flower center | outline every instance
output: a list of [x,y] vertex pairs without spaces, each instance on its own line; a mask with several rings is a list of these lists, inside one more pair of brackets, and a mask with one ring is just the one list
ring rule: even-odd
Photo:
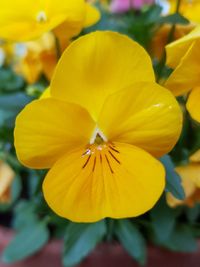
[[102,144],[108,141],[106,137],[101,130],[97,127],[96,127],[94,131],[90,140],[90,144]]
[[36,17],[36,19],[38,23],[42,23],[47,22],[47,16],[45,12],[43,11],[39,11]]
[[83,158],[85,158],[85,161],[81,169],[85,169],[86,167],[91,169],[91,172],[95,172],[96,170],[104,168],[108,168],[108,169],[112,175],[115,171],[116,164],[119,166],[121,163],[119,159],[120,153],[117,149],[113,143],[106,143],[104,142],[100,144],[95,143],[91,145],[89,145],[86,149],[86,150],[82,155]]

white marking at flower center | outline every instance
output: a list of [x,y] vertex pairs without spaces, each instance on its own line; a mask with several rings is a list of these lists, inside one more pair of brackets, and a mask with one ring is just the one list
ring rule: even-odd
[[44,11],[40,11],[40,13],[39,11],[36,17],[37,22],[42,23],[47,21],[47,16],[45,12]]
[[103,140],[101,141],[107,142],[108,141],[106,137],[101,130],[97,127],[96,127],[94,131],[90,140],[90,144],[94,144],[98,136]]

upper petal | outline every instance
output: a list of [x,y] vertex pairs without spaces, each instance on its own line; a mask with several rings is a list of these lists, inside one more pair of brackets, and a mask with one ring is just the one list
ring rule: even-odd
[[164,188],[165,182],[165,174],[164,169],[160,162],[144,151],[136,147],[130,145],[117,143],[115,144],[106,144],[95,149],[79,150],[65,156],[52,167],[44,181],[43,188],[45,198],[49,205],[57,214],[61,216],[77,222],[94,222],[106,217],[118,218],[133,217],[142,214],[151,209],[159,198]]
[[25,109],[17,116],[15,131],[15,144],[17,155],[20,161],[25,165],[32,168],[49,168],[64,154],[88,143],[95,126],[93,121],[87,112],[82,108],[74,104],[71,104],[50,98],[44,99],[34,101],[25,107]]
[[171,93],[171,92],[155,83],[137,83],[108,97],[101,111],[98,122],[98,126],[108,139],[120,142],[129,143],[140,147],[149,152],[155,156],[161,156],[172,149],[179,138],[182,127],[182,114],[179,106],[175,98]]
[[199,50],[200,44],[200,40],[192,43],[187,52],[180,61],[179,64],[169,77],[165,84],[166,87],[170,89],[173,93],[173,94],[177,96],[185,93],[190,90],[194,87],[199,85],[200,83],[200,66],[199,68],[200,56]]
[[78,39],[70,45],[61,58],[55,71],[51,86],[51,90],[52,96],[63,100],[79,104],[89,110],[93,117],[97,117],[105,99],[108,95],[133,83],[139,81],[154,81],[154,75],[150,58],[143,48],[138,44],[125,36],[114,32],[94,32]]

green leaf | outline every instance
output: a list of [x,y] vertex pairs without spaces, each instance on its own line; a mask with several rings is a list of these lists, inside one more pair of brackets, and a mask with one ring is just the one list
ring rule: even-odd
[[172,193],[174,197],[181,200],[185,199],[185,193],[181,183],[181,179],[180,177],[175,170],[174,164],[173,163],[169,155],[164,155],[160,160],[163,164],[165,168],[166,172],[166,188],[165,190]]
[[48,242],[49,236],[49,232],[46,225],[46,222],[39,222],[35,224],[28,226],[23,229],[18,233],[16,235],[14,238],[4,251],[3,254],[2,258],[3,262],[8,263],[14,263],[14,262],[22,260],[32,255],[38,251]]
[[156,205],[150,212],[150,214],[152,225],[153,232],[155,236],[154,237],[156,243],[161,244],[165,241],[169,239],[174,229],[176,220],[176,215],[175,211],[167,206],[166,202],[164,197],[162,197],[158,203]]
[[189,24],[189,21],[184,17],[180,14],[178,13],[177,13],[170,15],[161,17],[157,22],[161,24],[182,24],[184,25]]
[[158,5],[154,5],[150,7],[143,15],[142,20],[146,23],[150,24],[151,23],[156,23],[160,17],[162,12],[162,8]]
[[136,225],[130,222],[132,221],[125,219],[124,220],[120,220],[116,222],[115,233],[119,240],[130,255],[141,264],[145,264],[146,260],[146,247],[145,240],[143,236],[140,232]]
[[102,239],[106,232],[106,226],[104,221],[100,221],[100,222],[90,224],[76,223],[70,223],[67,228],[64,245],[63,263],[65,267],[76,265],[93,250],[97,244]]
[[165,242],[165,247],[166,247],[171,250],[178,252],[192,252],[196,251],[198,247],[196,238],[195,238],[192,230],[189,226],[185,225],[178,225],[177,227],[172,234],[170,239]]
[[0,126],[13,127],[16,115],[21,111],[23,107],[31,101],[31,98],[21,93],[11,93],[13,94],[1,95],[0,98]]
[[200,205],[198,202],[194,207],[186,208],[186,215],[188,220],[193,223],[194,222],[197,220],[200,213]]
[[13,69],[5,68],[0,68],[0,92],[6,92],[15,91],[21,89],[24,85],[24,81],[22,77],[18,75],[15,74],[12,70]]
[[23,200],[21,200],[15,208],[14,213],[13,228],[19,231],[20,231],[28,226],[33,225],[35,225],[38,221],[38,216],[36,211],[36,207],[34,203]]

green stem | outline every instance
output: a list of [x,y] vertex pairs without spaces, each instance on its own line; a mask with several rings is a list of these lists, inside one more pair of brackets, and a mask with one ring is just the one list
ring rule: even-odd
[[114,228],[115,220],[113,219],[107,219],[107,238],[106,238],[108,242],[111,242],[113,238],[114,232]]
[[59,40],[55,34],[54,33],[55,41],[55,46],[57,55],[57,59],[59,60],[62,54],[61,48]]

